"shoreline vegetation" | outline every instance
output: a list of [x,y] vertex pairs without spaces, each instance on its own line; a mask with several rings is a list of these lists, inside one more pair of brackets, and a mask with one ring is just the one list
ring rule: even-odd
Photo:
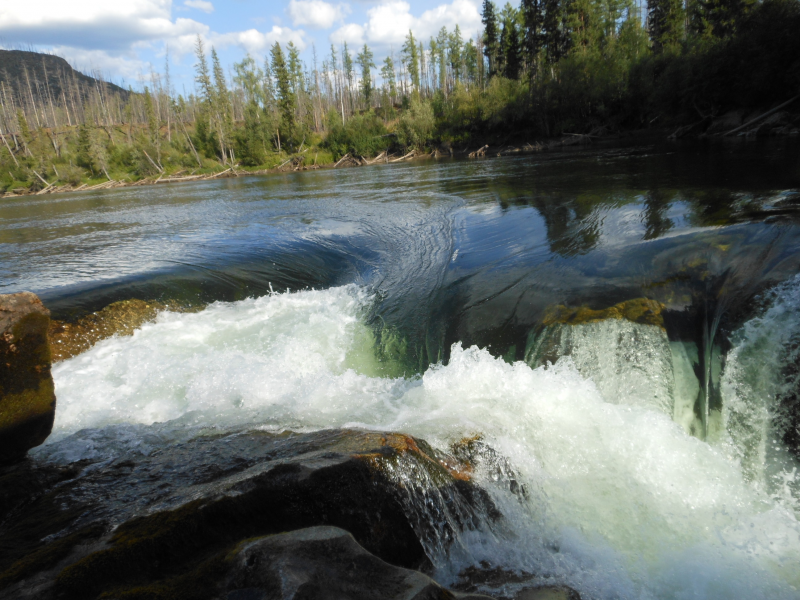
[[649,0],[646,11],[631,0],[522,0],[518,10],[508,4],[501,9],[488,0],[483,4],[483,32],[465,42],[458,26],[423,42],[410,31],[398,56],[388,55],[381,66],[379,86],[373,52],[366,44],[355,54],[344,44],[319,62],[315,48],[311,67],[302,62],[298,47],[274,45],[262,65],[248,55],[227,74],[213,48],[209,50],[198,36],[195,51],[195,92],[177,95],[170,79],[168,57],[162,74],[153,72],[140,93],[77,74],[60,58],[28,52],[2,50],[0,72],[0,197],[97,189],[403,161],[421,157],[501,155],[534,152],[640,132],[670,137],[800,135],[800,0],[695,0],[686,4],[672,0]]

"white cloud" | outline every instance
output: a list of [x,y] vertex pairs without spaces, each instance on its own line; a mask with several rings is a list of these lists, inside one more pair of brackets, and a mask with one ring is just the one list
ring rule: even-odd
[[334,25],[334,23],[342,21],[346,15],[350,13],[350,7],[346,4],[339,4],[335,5],[321,0],[290,0],[289,4],[286,10],[292,21],[295,26],[306,26],[317,29],[328,29]]
[[133,44],[167,39],[181,35],[202,33],[208,27],[191,19],[178,19],[173,21],[171,17],[171,0],[128,0],[120,1],[96,0],[82,0],[78,8],[72,3],[61,0],[30,0],[26,2],[7,3],[0,12],[0,38],[7,42],[50,46],[54,45],[87,49],[100,49],[110,52],[120,52],[129,50]]
[[340,45],[346,42],[352,46],[357,47],[363,45],[365,42],[365,29],[363,26],[356,24],[347,24],[338,29],[330,35],[330,41],[336,45]]
[[250,29],[245,31],[225,33],[223,34],[213,33],[208,36],[209,43],[217,48],[224,48],[235,44],[250,53],[259,54],[263,53],[278,41],[283,47],[291,41],[302,52],[308,45],[305,40],[305,32],[301,30],[295,30],[285,27],[280,27],[276,25],[269,32],[262,32],[255,29]]
[[412,14],[410,4],[404,0],[389,0],[367,10],[368,21],[365,25],[351,24],[343,25],[330,36],[332,43],[340,43],[344,41],[360,45],[366,42],[378,48],[384,48],[390,46],[401,47],[410,29],[419,41],[426,41],[432,36],[436,36],[443,26],[452,31],[457,23],[465,39],[475,36],[481,25],[481,18],[478,0],[454,0],[448,4],[442,4],[424,12],[418,18]]
[[185,0],[184,5],[190,8],[200,10],[208,14],[212,13],[214,9],[212,2],[205,0]]

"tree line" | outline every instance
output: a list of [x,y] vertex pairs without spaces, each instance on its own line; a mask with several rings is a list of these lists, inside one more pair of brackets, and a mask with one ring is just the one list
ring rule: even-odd
[[320,57],[312,46],[310,65],[303,61],[296,45],[275,43],[261,62],[248,55],[227,70],[199,36],[196,41],[194,89],[177,91],[170,76],[168,55],[162,73],[152,72],[140,81],[140,92],[116,90],[104,85],[80,85],[66,80],[56,91],[29,74],[11,86],[7,77],[0,85],[0,186],[9,189],[47,185],[53,180],[78,182],[93,178],[138,178],[180,171],[207,172],[236,166],[253,168],[274,166],[291,154],[312,146],[321,163],[349,154],[368,156],[390,148],[404,149],[441,144],[467,144],[487,138],[532,137],[609,129],[663,127],[713,118],[729,108],[757,107],[800,93],[800,4],[797,0],[648,0],[645,6],[638,0],[522,0],[518,8],[483,0],[481,33],[466,40],[458,25],[422,41],[410,30],[400,48],[390,51],[378,67],[367,43],[354,51],[345,43]]

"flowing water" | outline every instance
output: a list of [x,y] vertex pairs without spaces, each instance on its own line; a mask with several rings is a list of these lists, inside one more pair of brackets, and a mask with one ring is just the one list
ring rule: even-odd
[[[424,543],[441,582],[453,583],[468,566],[499,567],[570,585],[587,598],[800,598],[800,145],[770,142],[756,144],[610,147],[509,159],[437,162],[228,180],[5,201],[0,207],[0,292],[35,290],[59,319],[72,319],[120,299],[171,300],[200,309],[193,312],[164,312],[130,337],[111,338],[54,367],[58,404],[54,434],[35,454],[38,460],[65,463],[168,450],[177,441],[214,431],[361,428],[400,431],[421,437],[443,450],[464,437],[479,436],[486,460],[476,474],[503,514],[503,519],[444,540],[435,533]],[[585,318],[555,318],[581,308]],[[419,501],[408,509],[424,512],[430,502]],[[410,481],[419,476],[399,469],[396,476]],[[425,481],[410,488],[427,494]]]

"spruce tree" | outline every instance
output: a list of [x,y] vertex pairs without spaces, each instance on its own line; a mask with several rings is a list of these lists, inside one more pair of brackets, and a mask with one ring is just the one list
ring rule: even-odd
[[654,51],[658,53],[663,51],[677,48],[683,40],[685,16],[682,0],[648,0],[648,30]]
[[544,19],[542,1],[540,0],[521,0],[520,9],[524,28],[523,43],[523,52],[524,60],[527,66],[529,74],[533,77],[537,72],[537,64],[542,42],[542,27]]
[[454,84],[461,80],[461,68],[463,60],[463,41],[458,23],[456,24],[453,33],[448,36],[448,56],[452,71]]
[[403,55],[405,58],[412,86],[417,90],[419,90],[420,84],[419,63],[418,56],[418,50],[416,41],[411,30],[409,32],[402,50]]
[[[520,40],[519,30],[515,21],[510,21],[503,29],[508,29],[506,50],[505,48],[504,71],[505,78],[516,80],[520,78],[522,66],[522,57],[523,55]],[[532,61],[527,63],[532,64]]]
[[494,3],[490,0],[484,0],[482,14],[482,21],[484,28],[484,53],[489,63],[489,77],[491,78],[498,73],[499,36],[496,9]]
[[271,47],[271,68],[277,84],[278,105],[280,117],[280,122],[279,131],[283,133],[283,138],[286,140],[290,139],[294,129],[294,110],[296,102],[292,89],[291,80],[291,75],[287,66],[283,52],[279,43],[277,42]]
[[369,108],[370,104],[370,99],[373,91],[371,73],[371,69],[376,67],[373,61],[374,55],[365,43],[362,52],[357,55],[357,61],[361,68],[361,91],[365,101],[366,107]]
[[565,22],[566,16],[566,3],[561,0],[539,0],[542,11],[542,45],[546,53],[546,58],[549,64],[553,64],[559,61],[566,53],[568,49],[568,36]]
[[384,86],[393,102],[396,97],[396,79],[394,62],[391,56],[387,55],[384,61],[384,64],[381,70],[381,77],[384,83]]

